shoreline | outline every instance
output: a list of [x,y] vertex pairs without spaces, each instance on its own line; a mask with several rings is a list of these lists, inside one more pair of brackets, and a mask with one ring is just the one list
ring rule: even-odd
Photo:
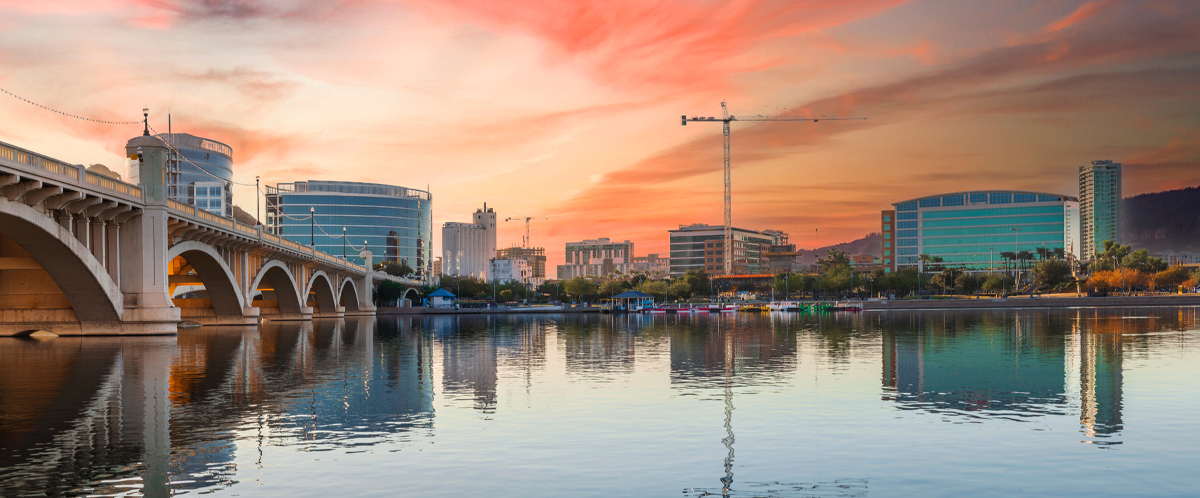
[[[1118,297],[1040,297],[1036,298],[1022,297],[975,299],[898,300],[882,301],[862,301],[863,311],[890,311],[1001,309],[1054,308],[1068,309],[1075,308],[1108,308],[1162,306],[1166,307],[1187,306],[1200,306],[1200,294]],[[423,307],[404,308],[377,308],[376,316],[419,315],[468,315],[535,314],[600,314],[601,307],[548,307],[485,309],[470,308],[466,309],[435,309]]]

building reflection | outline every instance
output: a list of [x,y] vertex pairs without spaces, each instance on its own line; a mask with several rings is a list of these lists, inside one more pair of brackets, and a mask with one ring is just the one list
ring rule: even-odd
[[475,409],[489,414],[496,408],[498,375],[497,370],[497,342],[495,336],[499,327],[498,318],[490,315],[454,315],[450,316],[434,316],[425,319],[440,343],[442,354],[442,385],[444,395],[450,399],[465,399],[470,401]]
[[670,349],[671,383],[683,387],[703,388],[716,386],[717,380],[731,376],[735,385],[761,384],[787,381],[777,373],[794,370],[797,360],[797,333],[802,327],[801,322],[792,323],[787,317],[767,315],[744,315],[724,316],[709,314],[696,317],[694,325],[689,327],[674,327],[670,329]]
[[924,410],[953,415],[1015,419],[1053,414],[1079,413],[1082,432],[1090,443],[1107,444],[1102,441],[1122,431],[1123,350],[1126,341],[1145,341],[1144,333],[1163,324],[1150,320],[1135,322],[1118,313],[1093,310],[1073,314],[1030,311],[919,313],[891,313],[879,318],[882,337],[884,398],[896,401],[902,409]]

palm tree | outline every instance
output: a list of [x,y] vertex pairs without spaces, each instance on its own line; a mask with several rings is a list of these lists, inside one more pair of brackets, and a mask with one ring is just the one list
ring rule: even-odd
[[1034,256],[1030,251],[1019,251],[1016,256],[1018,260],[1023,262],[1027,262],[1032,260]]
[[1053,250],[1043,246],[1036,248],[1036,252],[1041,260],[1049,259],[1052,254]]
[[1061,247],[1053,248],[1053,255],[1058,259],[1065,259],[1066,257],[1065,248]]
[[[1002,260],[1007,261],[1011,260],[1014,261],[1016,260],[1016,253],[1011,251],[1003,251],[999,253]],[[1007,268],[1007,262],[1003,265]]]

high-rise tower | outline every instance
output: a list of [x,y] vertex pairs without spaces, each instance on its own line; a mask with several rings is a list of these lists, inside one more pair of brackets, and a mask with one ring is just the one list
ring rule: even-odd
[[1103,251],[1103,241],[1110,240],[1120,243],[1120,206],[1122,198],[1122,165],[1108,160],[1100,160],[1079,168],[1079,203],[1081,248],[1080,249],[1080,260],[1090,261]]

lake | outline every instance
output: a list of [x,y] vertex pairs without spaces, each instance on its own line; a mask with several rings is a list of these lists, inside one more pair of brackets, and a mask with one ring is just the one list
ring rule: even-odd
[[0,338],[0,496],[345,496],[696,497],[991,496],[1194,496],[1200,493],[1200,432],[1195,429],[1200,406],[1200,336],[1196,308],[1160,308],[692,315],[393,316],[265,323],[256,328],[203,327],[168,337]]

